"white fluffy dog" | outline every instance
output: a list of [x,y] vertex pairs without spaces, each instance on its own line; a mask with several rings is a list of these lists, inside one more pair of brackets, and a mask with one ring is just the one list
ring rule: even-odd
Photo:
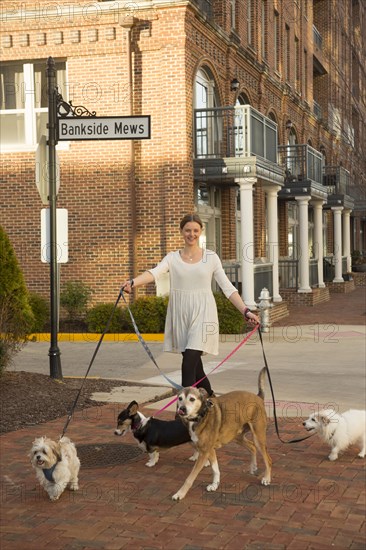
[[71,490],[78,490],[78,475],[80,467],[80,463],[75,446],[66,436],[56,442],[46,437],[41,437],[34,440],[29,456],[36,471],[36,475],[38,480],[48,494],[50,499],[54,501],[58,499],[68,485]]
[[332,409],[324,409],[316,413],[312,414],[303,424],[307,431],[315,430],[322,440],[330,445],[331,451],[328,457],[332,462],[338,458],[338,454],[349,446],[358,444],[361,450],[358,455],[361,459],[365,457],[366,449],[366,411],[362,410],[348,410],[342,414],[338,414]]

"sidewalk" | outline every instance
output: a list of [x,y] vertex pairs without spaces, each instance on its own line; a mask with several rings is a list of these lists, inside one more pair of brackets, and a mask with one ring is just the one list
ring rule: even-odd
[[[93,549],[153,549],[195,550],[212,548],[236,550],[331,549],[363,549],[365,545],[365,459],[358,458],[356,447],[349,448],[335,463],[327,459],[328,447],[316,437],[289,446],[278,441],[271,418],[268,429],[268,448],[273,460],[273,483],[268,487],[261,486],[259,481],[263,463],[259,458],[259,474],[257,478],[247,473],[249,457],[247,451],[232,443],[218,450],[218,457],[222,479],[218,491],[210,494],[204,489],[211,479],[210,467],[202,471],[185,499],[177,503],[170,498],[181,485],[192,467],[190,445],[185,445],[161,452],[160,462],[153,468],[146,468],[147,455],[140,454],[132,435],[118,439],[113,433],[117,416],[123,404],[109,403],[74,415],[67,434],[76,443],[81,460],[80,489],[76,494],[66,490],[58,502],[52,504],[37,483],[27,455],[34,438],[41,435],[58,438],[64,419],[1,436],[2,512],[1,550],[37,550],[50,546],[56,550]],[[280,430],[283,440],[304,436],[302,419],[313,409],[330,402],[337,404],[342,411],[346,407],[365,408],[365,289],[357,289],[351,294],[331,296],[331,302],[295,313],[264,336],[264,343],[280,413]],[[162,378],[138,342],[103,342],[90,375],[124,379],[162,386]],[[263,364],[259,342],[253,338],[210,377],[214,390],[220,393],[243,387],[255,392],[258,372]],[[63,373],[83,376],[95,349],[95,342],[61,342],[60,347]],[[34,343],[24,348],[17,359],[16,369],[48,373],[48,343]],[[179,356],[161,353],[162,343],[148,343],[162,371],[179,378]],[[206,372],[217,365],[240,341],[232,338],[220,344],[220,357],[204,359]],[[142,407],[145,415],[157,414],[161,402]],[[271,416],[268,384],[266,386],[267,409]],[[165,411],[159,418],[171,419],[172,411]]]

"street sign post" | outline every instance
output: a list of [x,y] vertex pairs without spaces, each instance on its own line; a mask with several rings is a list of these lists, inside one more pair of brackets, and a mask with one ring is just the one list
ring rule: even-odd
[[[96,117],[96,112],[91,112],[83,106],[73,106],[71,102],[64,101],[57,88],[55,63],[53,58],[49,57],[47,61],[48,123],[48,142],[41,140],[38,155],[39,169],[36,178],[41,198],[45,202],[48,191],[49,214],[49,248],[47,245],[47,255],[50,265],[50,298],[51,320],[51,343],[49,351],[50,363],[50,374],[52,378],[62,379],[60,352],[58,345],[58,321],[59,267],[58,263],[57,212],[56,206],[58,186],[58,179],[56,149],[57,141],[88,140],[135,140],[150,139],[150,116]],[[45,188],[41,173],[46,159],[48,159],[48,188]]]

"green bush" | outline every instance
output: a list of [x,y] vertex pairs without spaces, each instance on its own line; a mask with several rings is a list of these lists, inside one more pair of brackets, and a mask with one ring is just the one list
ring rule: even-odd
[[[142,297],[137,299],[130,307],[132,313],[138,328],[141,333],[163,333],[164,329],[168,303],[168,297],[152,296],[148,297]],[[128,313],[126,309],[125,313],[125,317],[128,321],[128,325],[131,331],[134,331],[133,326]]]
[[239,334],[243,333],[246,324],[242,314],[238,311],[228,299],[220,292],[215,292],[214,295],[218,311],[219,327],[220,334]]
[[27,340],[27,336],[31,333],[34,320],[34,316],[29,301],[29,297],[22,271],[19,266],[14,250],[7,235],[0,225],[0,333],[1,337],[0,342],[0,375],[9,365],[13,357]]
[[[140,332],[145,333],[159,334],[164,332],[165,321],[168,303],[168,297],[151,296],[138,298],[130,307],[130,309]],[[214,295],[217,306],[221,334],[239,334],[243,333],[246,323],[241,314],[221,292],[216,292]],[[86,319],[87,325],[90,332],[102,333],[105,329],[108,320],[111,314],[114,304],[100,304],[90,309]],[[124,333],[128,332],[133,334],[134,328],[127,308],[118,309],[113,317],[108,332]]]
[[[114,303],[102,303],[91,308],[86,315],[86,321],[89,332],[96,333],[103,333],[107,325],[107,323],[112,313],[114,307]],[[115,333],[128,332],[127,327],[124,321],[123,313],[121,309],[117,307],[112,318],[107,333]]]
[[60,305],[66,310],[69,321],[76,321],[85,318],[89,301],[93,292],[91,288],[79,281],[68,281],[65,285],[60,294]]
[[34,316],[34,323],[32,327],[32,332],[35,333],[44,332],[45,328],[50,315],[50,308],[49,304],[46,299],[39,295],[35,293],[30,293],[29,298],[30,305]]

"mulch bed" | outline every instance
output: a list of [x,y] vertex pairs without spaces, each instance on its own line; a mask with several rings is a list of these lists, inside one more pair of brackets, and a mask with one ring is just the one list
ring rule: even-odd
[[[0,433],[5,433],[21,429],[59,418],[69,413],[83,380],[66,378],[61,382],[46,375],[21,371],[14,372],[8,371],[3,374],[0,379],[0,400],[1,404]],[[89,399],[94,392],[110,391],[113,387],[133,385],[125,381],[108,379],[86,379],[75,410],[79,410],[106,404]]]

